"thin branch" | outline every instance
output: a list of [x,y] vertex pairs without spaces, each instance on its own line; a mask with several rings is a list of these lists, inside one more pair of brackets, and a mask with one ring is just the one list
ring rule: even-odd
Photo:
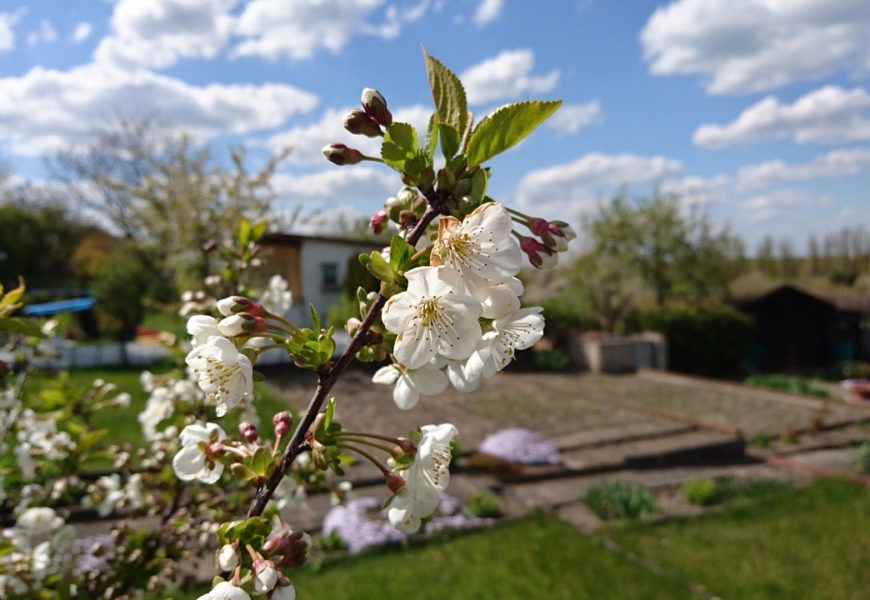
[[[258,489],[247,514],[248,518],[261,515],[280,482],[295,459],[306,447],[305,437],[337,379],[353,360],[357,351],[361,348],[368,333],[386,303],[387,298],[379,292],[357,332],[339,358],[329,370],[319,374],[318,385],[306,409],[304,416],[297,426],[291,439],[284,451],[278,466],[271,477]],[[407,242],[413,246],[421,237],[430,223],[441,213],[430,197],[430,205],[407,238]]]

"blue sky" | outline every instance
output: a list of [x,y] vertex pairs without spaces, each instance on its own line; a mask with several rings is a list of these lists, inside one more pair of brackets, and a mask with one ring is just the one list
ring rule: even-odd
[[[70,2],[1,0],[0,5],[0,154],[21,178],[46,180],[42,159],[63,147],[83,143],[92,131],[118,115],[153,114],[218,147],[246,142],[254,164],[285,145],[294,148],[275,180],[279,209],[301,203],[309,213],[338,205],[351,214],[369,214],[399,187],[389,171],[378,166],[332,167],[318,153],[323,144],[341,141],[362,144],[340,128],[343,110],[356,106],[362,87],[378,87],[397,117],[422,125],[431,106],[420,51],[421,44],[466,80],[473,111],[479,118],[500,104],[530,98],[561,98],[566,103],[549,126],[493,162],[492,194],[498,199],[542,215],[576,221],[619,188],[642,196],[655,188],[680,195],[687,206],[701,206],[717,222],[744,236],[751,250],[765,233],[792,238],[801,248],[810,233],[823,234],[847,225],[870,225],[870,4],[864,0],[677,0],[669,2],[630,0],[529,1],[519,0],[101,0]],[[308,227],[325,227],[319,218]]]

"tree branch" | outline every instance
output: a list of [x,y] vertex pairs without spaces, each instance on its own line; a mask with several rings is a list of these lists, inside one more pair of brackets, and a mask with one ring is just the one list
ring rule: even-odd
[[[295,459],[306,447],[305,437],[337,379],[349,365],[361,347],[369,331],[386,303],[387,298],[379,292],[376,298],[365,317],[357,332],[339,358],[329,370],[319,375],[319,382],[302,418],[295,430],[281,457],[279,464],[270,478],[258,489],[247,514],[248,518],[260,515],[273,495],[278,485]],[[430,200],[430,206],[407,237],[407,242],[413,246],[422,236],[428,226],[440,212]]]

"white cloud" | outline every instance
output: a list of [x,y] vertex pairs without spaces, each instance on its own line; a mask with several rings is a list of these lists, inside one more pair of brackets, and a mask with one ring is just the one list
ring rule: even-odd
[[346,203],[377,199],[383,200],[396,193],[401,186],[394,172],[385,167],[355,166],[340,167],[332,165],[325,170],[310,174],[298,175],[279,173],[273,177],[272,186],[279,201],[313,204],[327,202],[331,206]]
[[712,94],[757,92],[774,89],[796,81],[815,79],[845,69],[866,70],[870,64],[870,4],[865,0],[699,0],[677,0],[656,9],[643,28],[640,37],[652,73],[659,75],[689,74],[704,76],[707,91]]
[[57,40],[57,32],[51,20],[43,19],[38,29],[28,34],[27,39],[27,44],[33,46],[42,43],[51,43]]
[[739,211],[742,217],[752,223],[764,221],[789,213],[793,213],[795,209],[831,204],[835,202],[835,198],[829,195],[820,195],[805,190],[783,189],[767,194],[754,196],[746,200],[739,205]]
[[70,38],[76,43],[80,43],[84,41],[89,37],[92,32],[92,25],[88,22],[82,21],[77,23]]
[[740,189],[753,189],[769,187],[782,182],[790,182],[805,181],[826,178],[840,178],[857,175],[870,168],[870,148],[856,148],[852,149],[836,150],[817,157],[810,162],[802,164],[788,164],[780,160],[776,160],[748,166],[741,168],[736,175],[737,184]]
[[8,51],[13,49],[15,44],[15,36],[14,27],[27,11],[27,8],[19,8],[18,10],[0,13],[0,52]]
[[499,17],[503,8],[503,0],[481,0],[474,14],[473,19],[476,24],[481,27],[485,26]]
[[[308,125],[295,127],[271,136],[265,142],[274,152],[289,147],[291,151],[287,161],[297,164],[321,166],[327,163],[320,150],[325,146],[334,143],[343,143],[371,156],[379,156],[381,138],[369,138],[351,134],[343,128],[343,117],[350,109],[327,109],[319,120]],[[417,130],[420,137],[424,136],[431,111],[420,105],[415,105],[408,107],[400,108],[393,111],[394,121],[411,123]]]
[[274,60],[283,57],[295,60],[310,59],[317,50],[327,50],[337,54],[355,35],[363,34],[388,39],[394,38],[400,33],[402,20],[409,21],[419,19],[426,10],[419,4],[401,13],[393,6],[387,7],[380,23],[372,23],[367,20],[384,4],[384,0],[319,0],[315,2],[289,2],[285,0],[251,0],[236,21],[235,33],[245,38],[232,51],[233,56],[259,56]]
[[560,74],[558,68],[542,76],[530,76],[534,63],[534,53],[526,48],[518,50],[505,50],[496,56],[471,67],[461,74],[460,78],[464,83],[469,103],[476,104],[512,99],[527,93],[544,93],[553,89],[558,82]]
[[731,177],[724,175],[719,175],[709,178],[694,176],[689,176],[678,179],[669,179],[662,182],[659,190],[666,195],[672,195],[678,197],[683,204],[689,206],[706,205],[719,203],[728,198],[733,189],[733,181]]
[[789,104],[784,104],[774,97],[767,97],[742,111],[736,119],[727,125],[703,124],[694,132],[693,140],[697,145],[707,148],[722,148],[730,145],[776,139],[789,139],[799,143],[838,143],[870,139],[870,94],[862,88],[847,90],[837,86],[829,85],[808,93]]
[[557,198],[556,204],[564,210],[578,212],[592,207],[601,196],[612,194],[618,187],[656,182],[668,176],[672,176],[682,171],[682,166],[678,161],[659,156],[648,157],[630,154],[609,155],[591,152],[572,162],[531,171],[524,176],[518,185],[516,195],[520,206],[540,212],[539,205],[549,199]]
[[118,115],[149,115],[183,128],[202,139],[226,133],[243,134],[261,129],[278,127],[292,115],[312,110],[317,105],[317,97],[284,84],[194,86],[173,78],[143,70],[123,69],[93,62],[66,72],[35,67],[23,76],[0,78],[0,138],[19,154],[39,155],[79,141]]
[[189,57],[202,58],[214,58],[227,42],[232,29],[233,17],[229,12],[238,0],[128,0],[119,0],[115,5],[111,21],[111,34],[101,41],[94,54],[95,60],[125,66],[140,66],[159,68],[171,66],[181,58]]
[[597,123],[601,121],[603,114],[599,101],[592,101],[581,104],[563,104],[550,119],[546,121],[547,126],[561,133],[573,134],[589,126]]

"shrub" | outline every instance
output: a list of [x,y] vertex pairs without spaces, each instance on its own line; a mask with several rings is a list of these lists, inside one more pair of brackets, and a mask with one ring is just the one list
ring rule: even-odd
[[553,350],[549,351],[542,351],[533,353],[533,363],[536,369],[548,371],[558,371],[564,369],[568,364],[570,359],[565,353],[558,350]]
[[818,385],[817,380],[797,376],[775,375],[752,375],[744,381],[747,384],[774,390],[787,392],[793,394],[824,397],[829,395],[826,389]]
[[618,482],[606,482],[591,488],[584,497],[584,503],[602,519],[612,519],[637,518],[643,515],[654,513],[657,509],[653,494],[644,486],[633,486],[629,484]]
[[478,492],[467,499],[462,509],[464,514],[469,517],[488,518],[495,518],[500,517],[503,513],[501,509],[501,502],[498,496],[489,492]]
[[860,361],[852,361],[844,364],[842,368],[842,373],[845,378],[850,379],[870,379],[870,362]]
[[668,344],[668,367],[677,371],[714,376],[730,375],[740,371],[746,357],[751,338],[751,320],[741,312],[729,306],[717,304],[698,306],[669,305],[639,312],[633,325],[641,330],[659,331],[666,336]]
[[130,252],[118,252],[107,257],[103,262],[91,286],[95,302],[95,311],[101,335],[121,341],[133,339],[136,328],[142,321],[144,314],[143,300],[150,277],[146,272],[140,260]]
[[717,498],[718,492],[717,484],[715,480],[708,478],[690,478],[685,481],[681,487],[681,494],[688,502],[694,505],[705,506],[709,505],[715,502]]

